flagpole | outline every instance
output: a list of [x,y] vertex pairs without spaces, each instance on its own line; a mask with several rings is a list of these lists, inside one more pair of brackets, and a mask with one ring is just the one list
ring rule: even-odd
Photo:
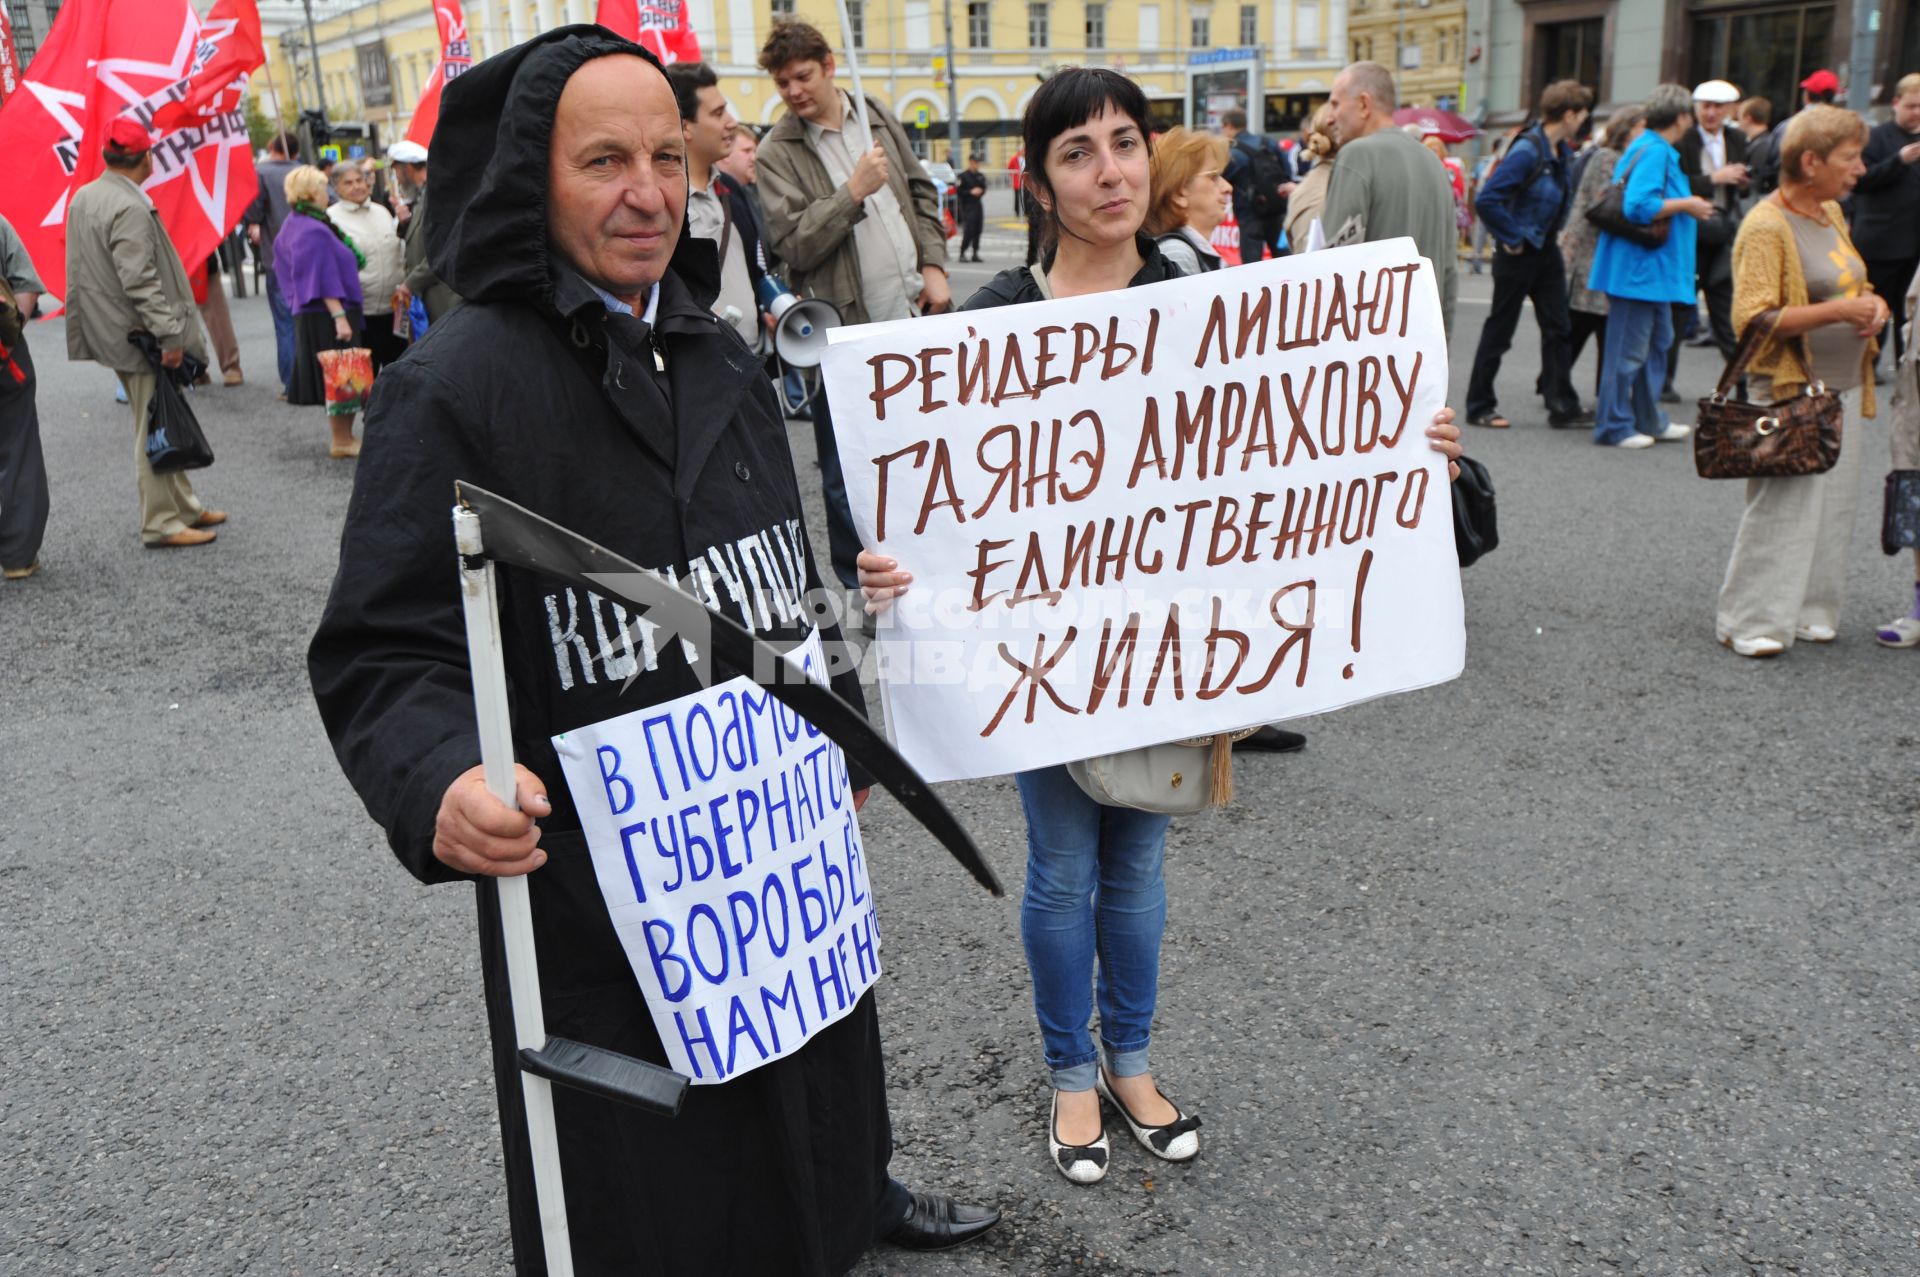
[[835,0],[842,33],[842,43],[851,80],[855,113],[865,137],[864,149],[871,149],[875,143],[868,115],[859,66],[854,44],[852,27],[846,0]]
[[[272,57],[264,57],[262,65],[269,87],[272,92],[275,103],[275,117],[276,133],[285,132],[287,128],[284,101],[279,91],[272,67]],[[296,100],[295,111],[297,118],[298,104]]]

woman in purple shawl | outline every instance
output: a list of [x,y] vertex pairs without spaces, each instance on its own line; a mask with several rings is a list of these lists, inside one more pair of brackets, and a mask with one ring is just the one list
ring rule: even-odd
[[[296,358],[286,397],[293,404],[324,404],[326,400],[319,351],[361,346],[363,294],[358,274],[362,261],[358,248],[326,217],[327,177],[316,167],[302,166],[287,174],[284,182],[290,213],[274,242],[274,272],[295,320]],[[358,456],[360,443],[353,435],[354,415],[350,412],[328,417],[332,433],[331,456],[337,459]]]

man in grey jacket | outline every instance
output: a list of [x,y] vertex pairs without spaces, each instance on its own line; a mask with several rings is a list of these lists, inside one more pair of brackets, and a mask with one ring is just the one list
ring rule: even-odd
[[1450,178],[1422,144],[1392,123],[1398,97],[1390,71],[1376,62],[1358,62],[1347,67],[1336,77],[1327,103],[1332,126],[1340,147],[1321,221],[1330,243],[1373,242],[1407,235],[1433,264],[1439,289],[1445,329],[1451,335],[1457,290],[1458,240]]
[[274,269],[274,240],[290,213],[284,186],[285,177],[299,166],[299,141],[292,133],[280,132],[267,143],[268,158],[256,165],[258,187],[255,198],[243,216],[250,242],[259,248],[265,269],[265,287],[274,324],[277,368],[282,385],[282,398],[291,379],[296,353],[295,329],[291,310],[281,293]]
[[145,456],[147,410],[157,387],[157,372],[128,337],[137,331],[152,335],[162,351],[162,367],[178,368],[186,351],[205,362],[197,309],[185,269],[155,209],[140,187],[153,171],[152,140],[138,121],[122,116],[111,123],[103,153],[105,172],[73,194],[67,215],[67,352],[71,360],[93,360],[115,371],[126,391],[133,415],[137,478],[142,508],[142,540],[147,547],[174,548],[202,545],[216,539],[211,527],[226,522],[226,513],[203,506],[184,473],[155,474]]
[[[869,97],[862,113],[834,83],[835,59],[821,32],[805,22],[783,21],[775,24],[759,58],[789,110],[760,144],[757,161],[769,249],[788,265],[790,282],[800,293],[832,303],[847,324],[892,320],[951,309],[946,269],[946,236],[933,183],[915,157],[901,124]],[[827,507],[832,568],[846,589],[857,589],[856,558],[862,546],[849,509],[825,394],[813,402],[813,417]]]

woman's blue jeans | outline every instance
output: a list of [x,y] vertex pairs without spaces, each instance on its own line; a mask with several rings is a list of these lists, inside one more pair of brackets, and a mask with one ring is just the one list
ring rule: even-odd
[[1080,789],[1062,765],[1016,775],[1027,822],[1029,855],[1021,925],[1047,1064],[1056,1090],[1079,1091],[1094,1087],[1097,1057],[1090,1032],[1096,965],[1101,1044],[1111,1076],[1134,1076],[1148,1072],[1148,1047],[1156,1000],[1159,953],[1166,915],[1166,894],[1162,868],[1170,816],[1096,803]]
[[1674,335],[1671,304],[1610,296],[1596,412],[1595,443],[1614,446],[1636,433],[1656,435],[1665,430],[1669,420],[1658,404]]

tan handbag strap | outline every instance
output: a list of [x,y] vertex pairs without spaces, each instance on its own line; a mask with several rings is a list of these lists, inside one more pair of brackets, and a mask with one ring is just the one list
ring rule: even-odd
[[1055,297],[1045,272],[1036,263],[1027,267],[1043,298],[1051,300]]

